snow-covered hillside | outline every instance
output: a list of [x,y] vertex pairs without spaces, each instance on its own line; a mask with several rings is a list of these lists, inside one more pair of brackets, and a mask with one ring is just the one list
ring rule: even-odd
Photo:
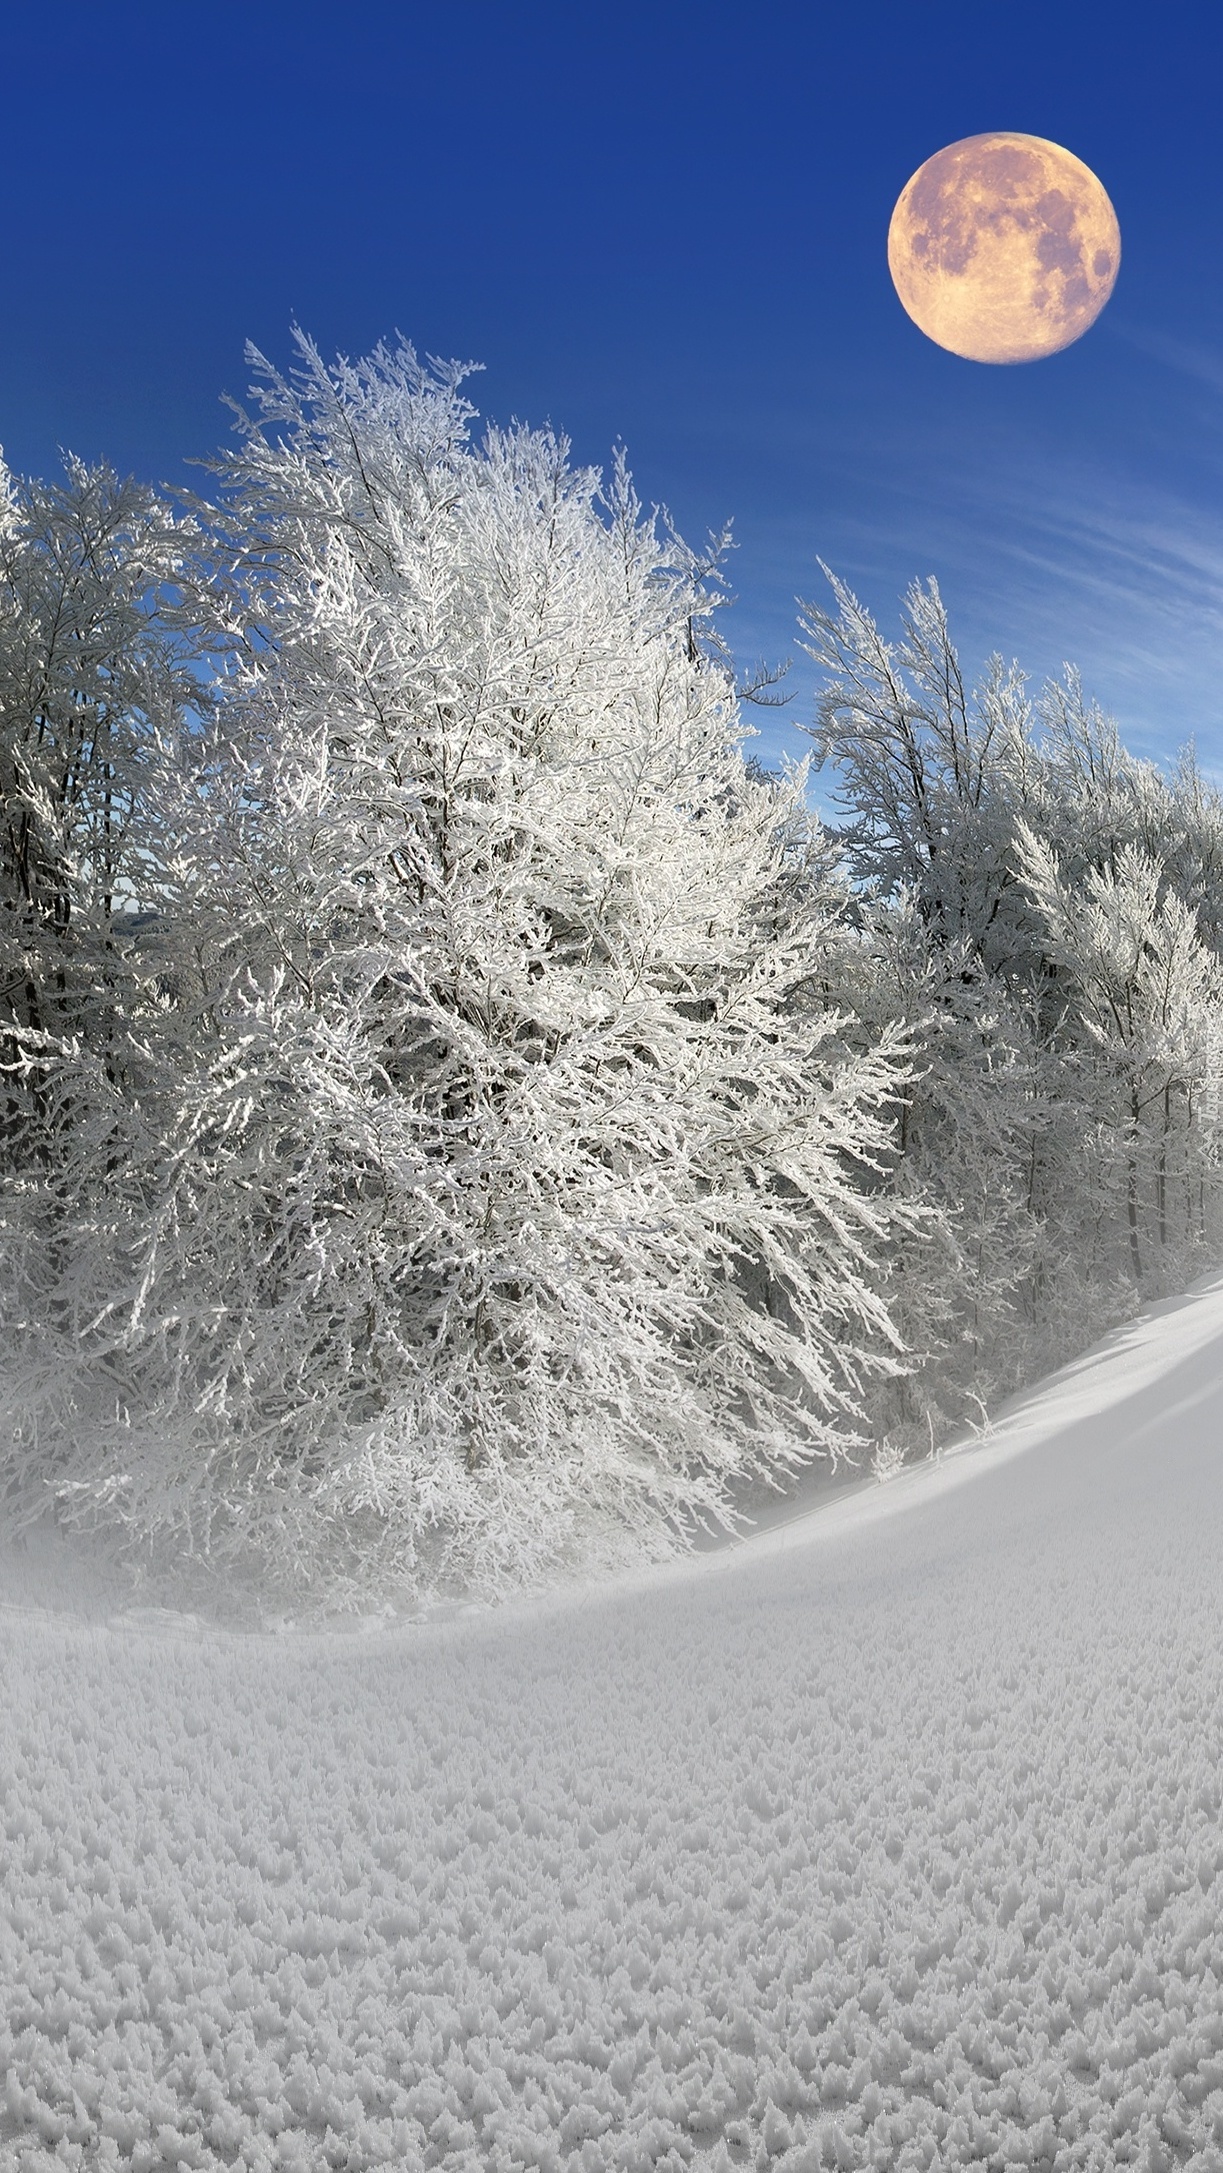
[[1125,1330],[1017,1409],[986,1443],[720,1553],[586,1596],[350,1635],[237,1635],[178,1620],[112,1616],[81,1576],[56,1586],[44,1556],[10,1557],[3,1614],[2,2168],[628,2167],[687,2166],[1223,2165],[1223,1280]]

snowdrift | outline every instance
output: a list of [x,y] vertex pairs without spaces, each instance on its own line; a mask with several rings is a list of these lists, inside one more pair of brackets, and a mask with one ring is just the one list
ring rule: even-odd
[[21,2173],[53,2167],[577,2169],[749,2165],[806,2173],[820,2167],[1223,2165],[1222,1827],[1223,1278],[1135,1322],[1012,1409],[986,1440],[723,1552],[565,1599],[345,1635],[242,1635],[119,1612],[77,1564],[13,1553],[3,1571],[3,1866],[0,2166]]

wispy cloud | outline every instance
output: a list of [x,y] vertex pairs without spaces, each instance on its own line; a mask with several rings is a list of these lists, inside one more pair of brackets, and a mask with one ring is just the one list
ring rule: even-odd
[[1160,328],[1136,325],[1118,317],[1110,317],[1109,333],[1133,349],[1176,373],[1223,395],[1223,357],[1218,350],[1171,335]]
[[[970,413],[920,390],[882,422],[875,401],[832,409],[782,399],[752,413],[689,416],[694,450],[718,449],[739,516],[731,579],[741,598],[726,627],[743,661],[795,651],[794,598],[821,590],[817,555],[850,582],[887,627],[895,624],[897,599],[910,580],[933,572],[942,585],[965,662],[974,671],[994,649],[1017,658],[1038,681],[1072,660],[1136,749],[1163,759],[1194,737],[1204,764],[1223,777],[1223,350],[1118,320],[1109,334],[1135,358],[1120,377],[1102,371],[1100,408],[1036,402],[1018,385],[986,403],[974,386]],[[784,714],[758,719],[768,748],[804,746],[798,725],[810,719],[815,675],[799,656],[792,677],[797,699]]]
[[[1121,482],[1086,465],[1029,460],[1025,474],[958,475],[892,477],[870,493],[870,509],[773,527],[744,541],[744,602],[732,617],[739,650],[775,654],[793,647],[792,594],[813,594],[821,583],[814,561],[816,549],[860,592],[885,625],[895,620],[896,600],[910,579],[932,573],[939,577],[966,663],[975,670],[994,649],[1015,657],[1039,680],[1075,662],[1094,695],[1115,714],[1134,749],[1165,760],[1187,739],[1196,739],[1204,765],[1223,776],[1223,490],[1217,512],[1139,480]],[[810,718],[812,676],[800,660],[793,677],[797,700],[781,717],[759,720],[771,745],[799,745],[794,726]]]

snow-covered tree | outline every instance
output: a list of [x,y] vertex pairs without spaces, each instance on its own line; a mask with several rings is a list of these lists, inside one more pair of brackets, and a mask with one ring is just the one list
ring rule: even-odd
[[1025,806],[1033,786],[1032,709],[1022,673],[992,658],[980,689],[966,685],[936,582],[914,583],[904,598],[901,641],[890,644],[852,591],[830,574],[836,613],[808,603],[802,611],[803,646],[828,675],[820,695],[814,734],[819,761],[835,770],[847,821],[839,834],[855,877],[887,896],[908,895],[944,946],[968,940],[990,966],[1024,948],[1023,934],[1012,925],[1017,898],[1009,848],[1013,806]]
[[837,835],[854,881],[865,944],[842,994],[874,1031],[882,1017],[909,1023],[919,1055],[891,1183],[935,1211],[923,1244],[897,1247],[889,1303],[917,1364],[871,1405],[878,1423],[911,1439],[1073,1351],[1134,1302],[1125,1267],[1147,1288],[1165,1288],[1189,1271],[1210,1239],[1218,1146],[1213,1092],[1221,1018],[1217,956],[1223,811],[1188,757],[1171,777],[1131,757],[1072,669],[1031,698],[1019,669],[992,658],[978,689],[966,684],[935,583],[908,591],[899,643],[889,643],[852,592],[833,580],[835,611],[806,607],[807,646],[828,673],[814,730],[820,755],[837,774],[846,820]]
[[[114,1266],[114,1183],[125,1173],[132,1114],[146,1102],[148,990],[137,909],[147,861],[152,780],[167,749],[198,721],[208,702],[189,628],[179,621],[177,589],[194,530],[151,491],[70,459],[62,485],[0,479],[0,1298],[0,1491],[35,1507],[49,1499],[58,1421],[78,1407],[83,1335],[108,1296]],[[102,1366],[86,1401],[117,1409],[123,1388]]]
[[74,1036],[122,1061],[119,993],[142,846],[147,777],[159,742],[204,695],[191,669],[190,645],[168,625],[164,593],[181,571],[188,530],[151,490],[69,459],[60,487],[16,481],[0,467],[0,1042],[4,1051],[6,1114],[3,1150],[13,1166],[46,1156],[54,1046]]
[[1024,878],[1047,926],[1049,954],[1066,976],[1061,985],[1065,1023],[1079,1029],[1098,1059],[1121,1149],[1114,1160],[1125,1173],[1125,1210],[1129,1252],[1135,1281],[1143,1278],[1142,1223],[1153,1214],[1160,1250],[1198,1235],[1205,1178],[1214,1174],[1218,1153],[1219,1083],[1223,1050],[1223,971],[1218,958],[1199,937],[1196,912],[1169,889],[1162,863],[1134,844],[1121,847],[1113,868],[1092,868],[1078,888],[1069,884],[1051,847],[1023,827],[1018,838]]
[[285,1575],[495,1588],[565,1559],[614,1558],[726,1515],[729,1482],[847,1449],[864,1380],[898,1361],[873,1262],[900,1210],[864,1180],[886,1152],[906,1071],[903,1033],[848,1047],[816,990],[841,936],[840,898],[803,807],[801,775],[778,787],[748,774],[732,679],[708,638],[712,570],[639,506],[621,462],[604,488],[550,432],[492,431],[474,447],[458,371],[421,368],[407,347],[328,370],[307,344],[291,382],[261,364],[259,399],[220,475],[231,572],[217,578],[214,645],[232,656],[214,711],[156,806],[142,883],[160,1009],[148,1015],[146,1091],[126,1109],[123,1155],[74,1261],[76,1358],[23,1424],[60,1506],[221,1559],[251,1556]]
[[806,809],[804,771],[772,779],[750,761],[728,656],[716,633],[717,554],[696,555],[638,502],[622,459],[604,482],[546,430],[471,431],[459,368],[422,367],[406,346],[329,369],[306,341],[290,379],[264,365],[210,505],[176,516],[153,494],[73,465],[62,489],[0,488],[0,1156],[0,1485],[18,1516],[55,1513],[107,1526],[138,1560],[257,1570],[296,1590],[498,1590],[570,1566],[665,1549],[805,1464],[866,1446],[884,1469],[1188,1273],[1217,1239],[1223,806],[1188,756],[1171,776],[1132,758],[1072,673],[1036,694],[997,658],[968,686],[935,584],[910,590],[900,642],[889,643],[847,588],[804,618],[809,648],[829,673],[815,738],[840,780],[846,823],[825,832]]

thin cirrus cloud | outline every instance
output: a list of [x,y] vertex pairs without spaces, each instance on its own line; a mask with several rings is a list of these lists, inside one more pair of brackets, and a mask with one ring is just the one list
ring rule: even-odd
[[1119,320],[1110,328],[1115,335],[1138,352],[1185,377],[1205,386],[1214,393],[1223,394],[1223,358],[1213,351],[1155,328],[1141,327]]
[[[997,557],[1014,571],[1006,599],[1014,635],[1007,641],[1000,627],[986,646],[1011,648],[1042,674],[1069,660],[1077,663],[1096,698],[1117,714],[1127,741],[1139,752],[1165,760],[1192,737],[1207,769],[1223,771],[1223,723],[1218,702],[1220,645],[1223,640],[1223,504],[1218,513],[1138,480],[1121,488],[1089,470],[1067,474],[1064,467],[1056,477],[1036,475],[1009,490]],[[974,647],[987,636],[981,600],[969,590]]]
[[[897,626],[899,596],[910,580],[933,574],[939,581],[965,663],[974,673],[994,650],[1017,659],[1037,682],[1075,663],[1093,697],[1115,715],[1133,751],[1164,762],[1193,739],[1205,771],[1223,782],[1223,717],[1219,697],[1223,628],[1223,488],[1195,499],[1142,476],[1121,480],[1092,463],[1050,452],[1033,459],[1029,448],[1025,460],[985,479],[938,462],[904,470],[901,462],[849,507],[819,523],[798,520],[759,542],[737,632],[739,650],[773,651],[793,639],[781,612],[752,610],[753,595],[788,581],[806,597],[822,588],[811,540],[814,525],[828,538],[820,553],[872,609],[886,633]],[[800,752],[806,743],[794,727],[810,719],[815,677],[800,661],[791,677],[797,700],[777,718],[760,718],[766,750]]]

